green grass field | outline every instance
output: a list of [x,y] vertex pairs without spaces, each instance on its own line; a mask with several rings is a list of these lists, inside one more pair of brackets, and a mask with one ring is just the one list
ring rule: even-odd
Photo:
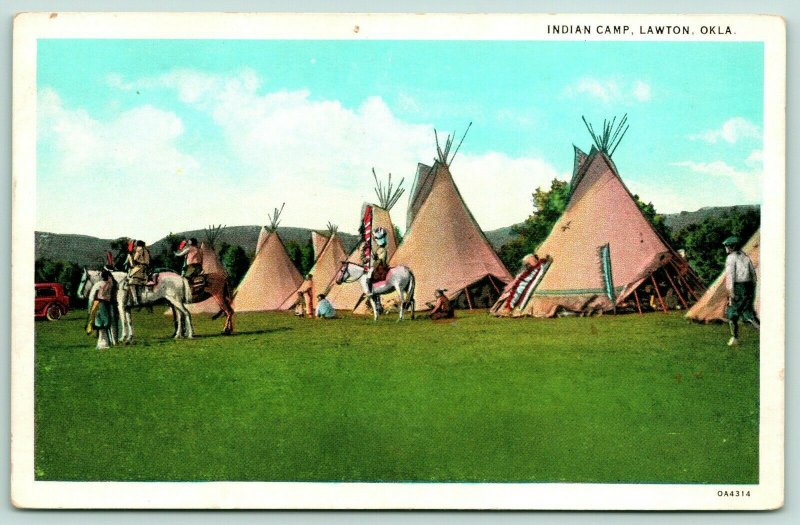
[[160,314],[136,313],[137,345],[95,351],[95,340],[82,333],[85,313],[76,311],[60,322],[36,322],[35,464],[37,480],[181,480],[718,483],[755,483],[758,479],[758,339],[744,326],[741,347],[728,348],[726,326],[689,324],[678,313],[554,319],[494,319],[484,312],[464,313],[452,324],[435,324],[424,318],[398,324],[388,317],[377,323],[356,316],[332,321],[298,320],[287,314],[237,314],[236,336],[220,337],[221,322],[195,315],[198,338],[180,341],[170,340],[171,321]]

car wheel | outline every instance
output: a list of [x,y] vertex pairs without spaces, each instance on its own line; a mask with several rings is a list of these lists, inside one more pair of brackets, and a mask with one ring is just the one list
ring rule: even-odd
[[57,321],[62,317],[64,312],[60,306],[56,304],[51,304],[46,311],[46,318],[50,321]]

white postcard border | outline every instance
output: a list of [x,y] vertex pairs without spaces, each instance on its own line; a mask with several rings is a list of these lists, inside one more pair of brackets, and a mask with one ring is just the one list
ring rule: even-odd
[[[181,508],[476,509],[650,509],[655,510],[766,509],[781,507],[784,493],[784,418],[785,172],[786,40],[782,18],[756,15],[564,15],[264,14],[182,13],[43,13],[19,15],[15,21],[13,58],[12,273],[12,499],[16,506],[56,508]],[[764,166],[761,244],[770,257],[762,257],[762,295],[773,299],[762,302],[759,485],[705,485],[589,484],[334,483],[226,482],[196,483],[43,482],[34,480],[33,435],[34,325],[32,315],[36,176],[36,40],[42,38],[268,38],[273,39],[422,39],[644,41],[763,41],[765,46],[764,113]],[[664,37],[635,35],[613,38],[601,35],[544,35],[547,24],[629,25],[666,24],[718,27],[730,25],[736,28],[736,35],[679,35]],[[750,498],[720,498],[718,491],[752,491]]]

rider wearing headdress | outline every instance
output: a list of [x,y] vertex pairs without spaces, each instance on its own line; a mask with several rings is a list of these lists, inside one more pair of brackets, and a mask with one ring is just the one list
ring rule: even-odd
[[[373,283],[385,280],[389,270],[388,263],[388,250],[387,252],[388,237],[384,228],[379,227],[372,231],[376,246],[374,250],[370,250],[366,242],[362,247],[362,259],[367,269],[367,274],[368,278],[367,283],[369,293],[372,294],[372,287]],[[383,308],[381,303],[380,296],[375,296],[375,301],[378,312],[382,312]],[[366,255],[371,251],[371,256]]]
[[147,283],[150,273],[151,255],[143,240],[138,241],[129,243],[129,252],[126,263],[128,267],[128,282],[133,292],[132,296],[134,304],[140,304],[142,297],[142,290]]
[[388,271],[388,250],[387,252],[388,237],[384,228],[379,227],[374,230],[374,237],[377,245],[373,253],[374,262],[372,272],[372,280],[376,282],[384,280]]

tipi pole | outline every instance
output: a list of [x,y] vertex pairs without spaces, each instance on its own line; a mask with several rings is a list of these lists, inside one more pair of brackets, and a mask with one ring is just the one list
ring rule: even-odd
[[497,286],[494,282],[491,275],[489,275],[489,280],[493,287],[497,293],[501,293],[498,287]]
[[696,301],[701,299],[689,283],[688,280],[683,277],[680,272],[680,269],[674,261],[670,261],[677,271],[677,276],[679,280],[684,284]]
[[638,293],[636,289],[634,289],[634,295],[637,307],[638,312],[640,315],[643,314]]
[[468,287],[465,287],[464,290],[469,308],[471,311],[473,308],[469,292]]
[[[688,276],[690,276],[693,281],[698,289],[705,289],[705,285],[704,284],[694,272],[689,272],[688,271],[686,280],[689,281]],[[688,262],[687,265],[688,267]]]
[[[678,277],[680,277],[693,296],[695,301],[699,301],[700,297],[694,289],[694,288],[686,277],[685,277],[678,272]],[[678,265],[673,260],[672,265],[673,263],[676,267]],[[696,282],[696,284],[701,284],[700,282]],[[697,281],[696,278],[695,281]]]
[[652,282],[660,303],[665,314],[666,312],[667,314],[667,308],[665,303],[660,293],[660,291],[657,284],[653,274],[651,274],[651,278]]
[[682,296],[666,268],[664,268],[664,272],[673,288],[673,289],[683,305],[685,309],[688,309],[688,306],[686,302]]

